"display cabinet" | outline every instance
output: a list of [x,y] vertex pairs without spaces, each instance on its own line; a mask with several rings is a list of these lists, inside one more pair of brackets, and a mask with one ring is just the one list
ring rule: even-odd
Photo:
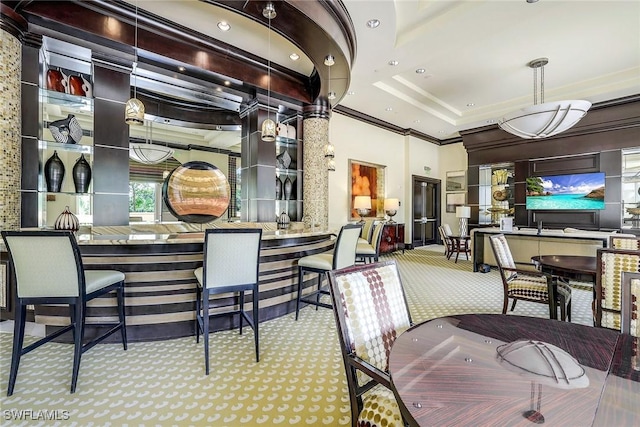
[[499,224],[501,218],[514,215],[514,165],[510,163],[493,164],[479,167],[479,224]]
[[287,214],[291,221],[300,221],[302,214],[302,164],[301,141],[297,138],[298,132],[294,122],[288,125],[281,123],[278,124],[278,136],[276,136],[275,149],[276,160],[275,179],[275,213],[276,217],[280,216],[283,212]]
[[[92,176],[94,151],[93,146],[93,105],[90,52],[84,49],[72,48],[66,43],[45,38],[41,51],[41,78],[38,96],[40,125],[38,139],[38,151],[41,168],[39,172],[37,189],[39,214],[38,225],[45,228],[53,227],[57,218],[68,206],[70,211],[76,215],[80,224],[92,224],[93,191]],[[74,52],[77,56],[69,55]]]

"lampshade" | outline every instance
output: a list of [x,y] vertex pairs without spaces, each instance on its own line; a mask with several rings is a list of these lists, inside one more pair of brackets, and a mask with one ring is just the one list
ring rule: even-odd
[[131,98],[126,102],[125,107],[125,122],[129,125],[143,125],[144,121],[145,108],[142,102],[136,98]]
[[399,207],[399,199],[395,198],[388,198],[384,200],[384,209],[385,211],[390,210],[397,210]]
[[129,148],[130,146],[129,154],[130,158],[140,163],[147,164],[157,164],[171,157],[174,152],[174,150],[168,147],[149,143],[130,143]]
[[457,206],[456,209],[456,217],[459,218],[470,218],[471,216],[471,211],[469,206]]
[[[566,100],[554,102],[544,103],[544,66],[548,64],[548,58],[539,58],[529,62],[528,66],[534,70],[534,105],[508,114],[497,121],[500,128],[512,134],[525,139],[539,139],[553,136],[567,130],[576,124],[585,115],[592,104],[588,101],[580,100]],[[537,68],[541,68],[540,89],[540,105],[537,101],[537,72]]]
[[371,209],[371,197],[369,196],[356,196],[354,200],[354,204],[353,208],[356,209]]
[[276,137],[276,124],[272,119],[267,118],[262,122],[261,131],[261,139],[266,142],[271,142],[275,141]]

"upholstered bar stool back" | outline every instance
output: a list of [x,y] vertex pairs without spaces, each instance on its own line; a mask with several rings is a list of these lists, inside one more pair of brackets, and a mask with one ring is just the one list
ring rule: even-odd
[[357,243],[367,243],[372,244],[372,231],[374,227],[374,219],[367,219],[363,223],[359,224],[362,226],[360,236]]
[[384,222],[379,222],[374,227],[371,239],[371,243],[364,243],[360,241],[363,239],[358,239],[356,251],[356,260],[363,262],[378,262],[383,231],[384,226]]
[[640,272],[640,251],[623,249],[598,249],[597,254],[596,299],[596,325],[612,329],[621,330],[622,290],[622,275],[626,272],[635,273]]
[[[195,327],[196,341],[199,342],[200,332],[203,332],[205,360],[205,373],[209,375],[209,335],[210,317],[237,314],[239,318],[239,330],[242,335],[244,320],[253,329],[255,346],[256,362],[259,362],[259,335],[258,331],[259,317],[259,258],[262,232],[261,228],[223,228],[206,230],[204,246],[204,258],[203,267],[197,268],[194,273],[198,281],[196,296],[196,320]],[[211,313],[209,299],[212,294],[232,293],[237,295],[237,309]],[[252,292],[252,313],[251,317],[244,309],[244,298],[247,291]]]
[[[3,231],[2,236],[8,249],[13,277],[16,285],[13,347],[8,390],[8,395],[13,394],[21,356],[71,330],[74,338],[74,356],[71,386],[71,393],[75,392],[79,371],[81,356],[86,351],[115,332],[120,330],[122,343],[125,350],[127,346],[124,304],[124,286],[125,276],[122,272],[111,270],[84,270],[78,246],[74,236],[70,232],[28,231],[17,232]],[[68,304],[70,308],[70,324],[28,346],[23,348],[26,313],[26,306],[32,304]],[[83,343],[87,302],[112,291],[116,293],[118,313],[118,322],[104,323],[92,323],[91,327],[109,327],[111,328],[88,343]]]
[[[354,265],[356,260],[356,249],[361,230],[361,224],[347,224],[342,227],[339,233],[332,253],[322,253],[303,257],[298,260],[298,285],[296,305],[296,314],[295,319],[297,320],[299,316],[300,303],[305,302],[319,307],[332,308],[331,304],[323,303],[320,299],[322,295],[329,295],[328,289],[323,289],[322,284],[323,277],[328,271],[343,268]],[[315,273],[318,275],[317,280],[317,290],[313,291],[302,297],[304,278],[305,273]]]
[[612,235],[609,240],[609,248],[615,249],[640,250],[640,237],[620,236]]
[[402,418],[391,387],[388,366],[389,353],[395,339],[412,325],[411,319],[400,277],[395,261],[367,264],[328,272],[331,293],[338,332],[347,378],[352,414],[352,426],[403,426]]

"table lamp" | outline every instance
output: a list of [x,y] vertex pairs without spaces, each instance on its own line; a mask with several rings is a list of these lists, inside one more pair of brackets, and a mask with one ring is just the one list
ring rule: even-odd
[[367,215],[370,211],[371,207],[371,196],[356,196],[354,200],[354,208],[357,212],[360,217],[359,223],[364,223],[363,216]]
[[392,217],[396,215],[399,207],[399,199],[395,198],[389,198],[384,200],[384,207],[385,213],[389,216],[388,223],[393,223],[396,221],[393,221]]
[[468,235],[468,219],[471,215],[470,206],[456,206],[456,217],[459,218],[459,232],[460,236],[464,236]]

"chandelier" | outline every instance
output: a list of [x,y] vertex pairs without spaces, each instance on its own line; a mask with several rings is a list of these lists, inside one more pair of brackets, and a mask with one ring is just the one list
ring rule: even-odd
[[[534,105],[506,115],[498,121],[499,127],[512,134],[525,139],[538,139],[550,137],[566,131],[577,123],[585,115],[592,104],[584,100],[566,100],[554,102],[544,103],[544,66],[548,64],[548,58],[540,58],[529,62],[528,66],[534,70]],[[537,68],[541,68],[540,89],[540,105],[537,99]]]
[[145,164],[157,164],[166,160],[173,155],[174,150],[166,146],[153,144],[152,133],[152,122],[149,121],[148,131],[149,135],[149,141],[141,142],[133,142],[129,144],[129,157],[134,161]]

